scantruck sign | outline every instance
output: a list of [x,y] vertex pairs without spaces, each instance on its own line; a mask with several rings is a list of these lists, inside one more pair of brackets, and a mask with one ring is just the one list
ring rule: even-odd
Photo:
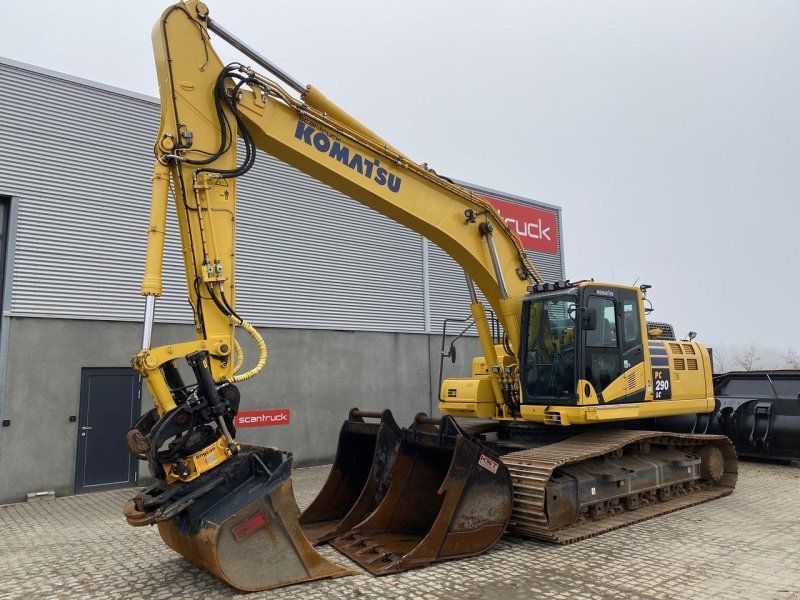
[[556,213],[530,206],[526,206],[498,199],[488,196],[481,196],[486,200],[490,202],[500,213],[507,224],[519,237],[525,249],[553,254],[558,254],[558,241],[557,218]]
[[291,417],[290,409],[285,408],[281,409],[271,409],[252,411],[243,411],[238,413],[235,418],[235,427],[239,428],[250,427],[259,427],[281,425],[289,425]]

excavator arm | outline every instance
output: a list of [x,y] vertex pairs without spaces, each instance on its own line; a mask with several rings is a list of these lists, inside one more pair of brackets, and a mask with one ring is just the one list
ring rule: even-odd
[[[257,331],[236,310],[235,262],[236,183],[252,166],[260,149],[428,238],[451,256],[464,270],[471,299],[471,309],[490,373],[492,393],[499,410],[510,417],[517,375],[508,352],[500,360],[476,287],[481,289],[504,329],[508,348],[519,347],[523,294],[541,279],[516,235],[489,202],[409,159],[310,86],[301,85],[215,23],[204,4],[193,0],[167,8],[152,32],[162,111],[156,143],[147,255],[141,293],[147,298],[142,348],[131,361],[144,380],[156,404],[130,431],[127,445],[136,456],[147,461],[157,483],[137,495],[124,509],[132,525],[157,524],[166,544],[240,589],[264,589],[310,579],[340,576],[349,572],[317,555],[301,531],[290,487],[291,455],[274,449],[242,446],[235,440],[235,417],[240,403],[236,382],[255,376],[267,362],[266,345]],[[366,459],[379,438],[386,439],[384,457],[401,471],[374,489],[389,500],[379,512],[368,497],[360,506],[380,519],[381,545],[349,539],[346,552],[377,575],[484,551],[501,535],[510,517],[510,477],[494,452],[464,432],[449,416],[440,421],[421,416],[403,435],[367,433]],[[156,298],[161,295],[164,242],[170,187],[180,233],[187,287],[196,331],[195,340],[158,347],[151,347]],[[271,77],[241,63],[223,64],[209,41],[212,32],[239,48]],[[244,358],[235,337],[238,328],[252,336],[260,352],[255,366],[239,374]],[[461,500],[477,494],[495,507],[480,514]],[[179,367],[185,360],[197,382],[184,383]],[[267,541],[253,542],[255,530],[268,528]],[[381,417],[385,433],[392,418],[387,410]],[[424,494],[427,511],[414,511]],[[281,567],[245,569],[243,565],[277,565]],[[381,558],[360,552],[364,543]],[[296,558],[288,569],[283,561],[287,554]],[[372,414],[353,410],[353,420]],[[410,545],[418,531],[430,532]]]
[[[191,1],[169,7],[152,31],[162,109],[160,129],[155,146],[156,156],[146,266],[141,290],[147,301],[143,347],[132,362],[144,377],[160,417],[176,409],[176,390],[185,389],[174,362],[185,357],[191,365],[208,408],[206,413],[223,433],[213,451],[213,462],[185,461],[176,472],[164,466],[167,480],[190,480],[237,451],[230,429],[235,409],[223,395],[236,396],[231,385],[218,390],[219,383],[233,383],[254,376],[266,362],[266,346],[256,330],[235,311],[235,267],[236,179],[252,167],[258,149],[266,152],[428,238],[446,252],[464,269],[472,298],[472,310],[488,365],[496,368],[499,362],[482,305],[473,289],[476,284],[498,316],[512,349],[519,347],[521,300],[530,285],[541,280],[516,235],[489,202],[410,160],[310,86],[302,86],[239,41],[212,20],[204,3]],[[180,231],[188,293],[194,316],[197,340],[158,348],[150,348],[155,299],[160,294],[168,193],[170,181]],[[223,65],[210,43],[211,30],[249,54],[252,59],[300,94],[298,99],[273,80],[240,63]],[[261,353],[255,367],[239,375],[235,371],[242,358],[235,336],[237,326],[253,336]],[[496,369],[491,383],[498,406],[504,404],[504,388],[510,387],[506,369]],[[237,156],[237,139],[243,140],[244,156]],[[207,452],[212,440],[208,443],[197,451]]]

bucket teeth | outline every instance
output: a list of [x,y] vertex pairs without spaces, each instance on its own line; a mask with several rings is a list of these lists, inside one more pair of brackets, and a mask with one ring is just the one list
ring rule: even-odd
[[365,543],[361,549],[356,553],[362,556],[368,556],[378,554],[378,555],[386,553],[382,550],[378,544]]
[[[329,475],[319,494],[300,517],[299,522],[306,536],[315,545],[345,534],[364,519],[378,506],[389,486],[389,474],[400,444],[400,429],[389,410],[378,413],[360,411],[354,407],[341,427],[335,459]],[[367,422],[364,418],[378,418],[378,423]]]
[[367,554],[373,551],[378,545],[374,543],[370,543],[368,539],[359,540],[351,546],[357,554]]
[[376,556],[368,560],[367,563],[373,566],[378,564],[382,564],[391,563],[395,561],[390,557],[394,556],[390,553],[385,551],[379,551]]
[[[330,541],[332,545],[374,575],[394,573],[440,561],[476,555],[488,550],[502,534],[511,515],[512,505],[511,479],[508,470],[492,450],[462,430],[452,418],[432,419],[419,414],[413,425],[400,433],[398,447],[386,479],[390,482],[378,505],[366,515],[361,522]],[[347,451],[340,446],[332,472],[347,461]],[[344,434],[346,423],[339,442],[349,443]],[[318,497],[331,496],[328,491]]]
[[368,540],[359,535],[347,535],[337,540],[338,544],[337,545],[340,549],[345,548],[355,553],[359,552],[369,544]]

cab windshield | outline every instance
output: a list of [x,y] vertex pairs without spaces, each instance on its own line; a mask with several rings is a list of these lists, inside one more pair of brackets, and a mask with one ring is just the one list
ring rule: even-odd
[[528,312],[528,325],[525,344],[525,365],[523,377],[524,398],[569,401],[575,397],[576,390],[575,367],[575,339],[576,295],[564,295],[530,301]]

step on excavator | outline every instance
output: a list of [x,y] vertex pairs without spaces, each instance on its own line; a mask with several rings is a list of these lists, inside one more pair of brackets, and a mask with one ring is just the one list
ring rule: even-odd
[[[489,201],[406,157],[312,87],[300,83],[213,20],[205,3],[191,0],[168,7],[152,31],[161,102],[161,123],[157,137],[144,277],[145,315],[142,348],[132,359],[156,405],[136,423],[126,438],[130,453],[146,462],[156,483],[140,491],[122,510],[131,526],[156,525],[165,544],[239,590],[260,590],[357,572],[323,558],[312,545],[327,542],[375,576],[486,552],[505,531],[557,542],[573,541],[730,493],[736,481],[736,454],[725,436],[679,434],[637,430],[636,425],[659,417],[710,412],[715,407],[708,349],[696,342],[663,342],[646,329],[646,288],[593,282],[544,282],[517,236]],[[234,290],[236,184],[255,162],[260,149],[431,240],[462,266],[483,356],[473,359],[471,377],[442,381],[438,419],[419,414],[408,428],[399,427],[388,410],[352,410],[342,428],[333,468],[319,495],[301,516],[291,488],[291,453],[273,448],[238,444],[234,425],[241,398],[236,384],[257,375],[267,362],[267,346],[257,330],[237,312]],[[188,294],[196,330],[195,340],[151,347],[156,300],[161,295],[164,242],[170,186],[181,239]],[[244,54],[254,65],[222,63],[210,42],[215,35]],[[251,335],[260,354],[254,367],[245,372],[237,331]],[[503,330],[497,344],[477,292],[480,288]]]

